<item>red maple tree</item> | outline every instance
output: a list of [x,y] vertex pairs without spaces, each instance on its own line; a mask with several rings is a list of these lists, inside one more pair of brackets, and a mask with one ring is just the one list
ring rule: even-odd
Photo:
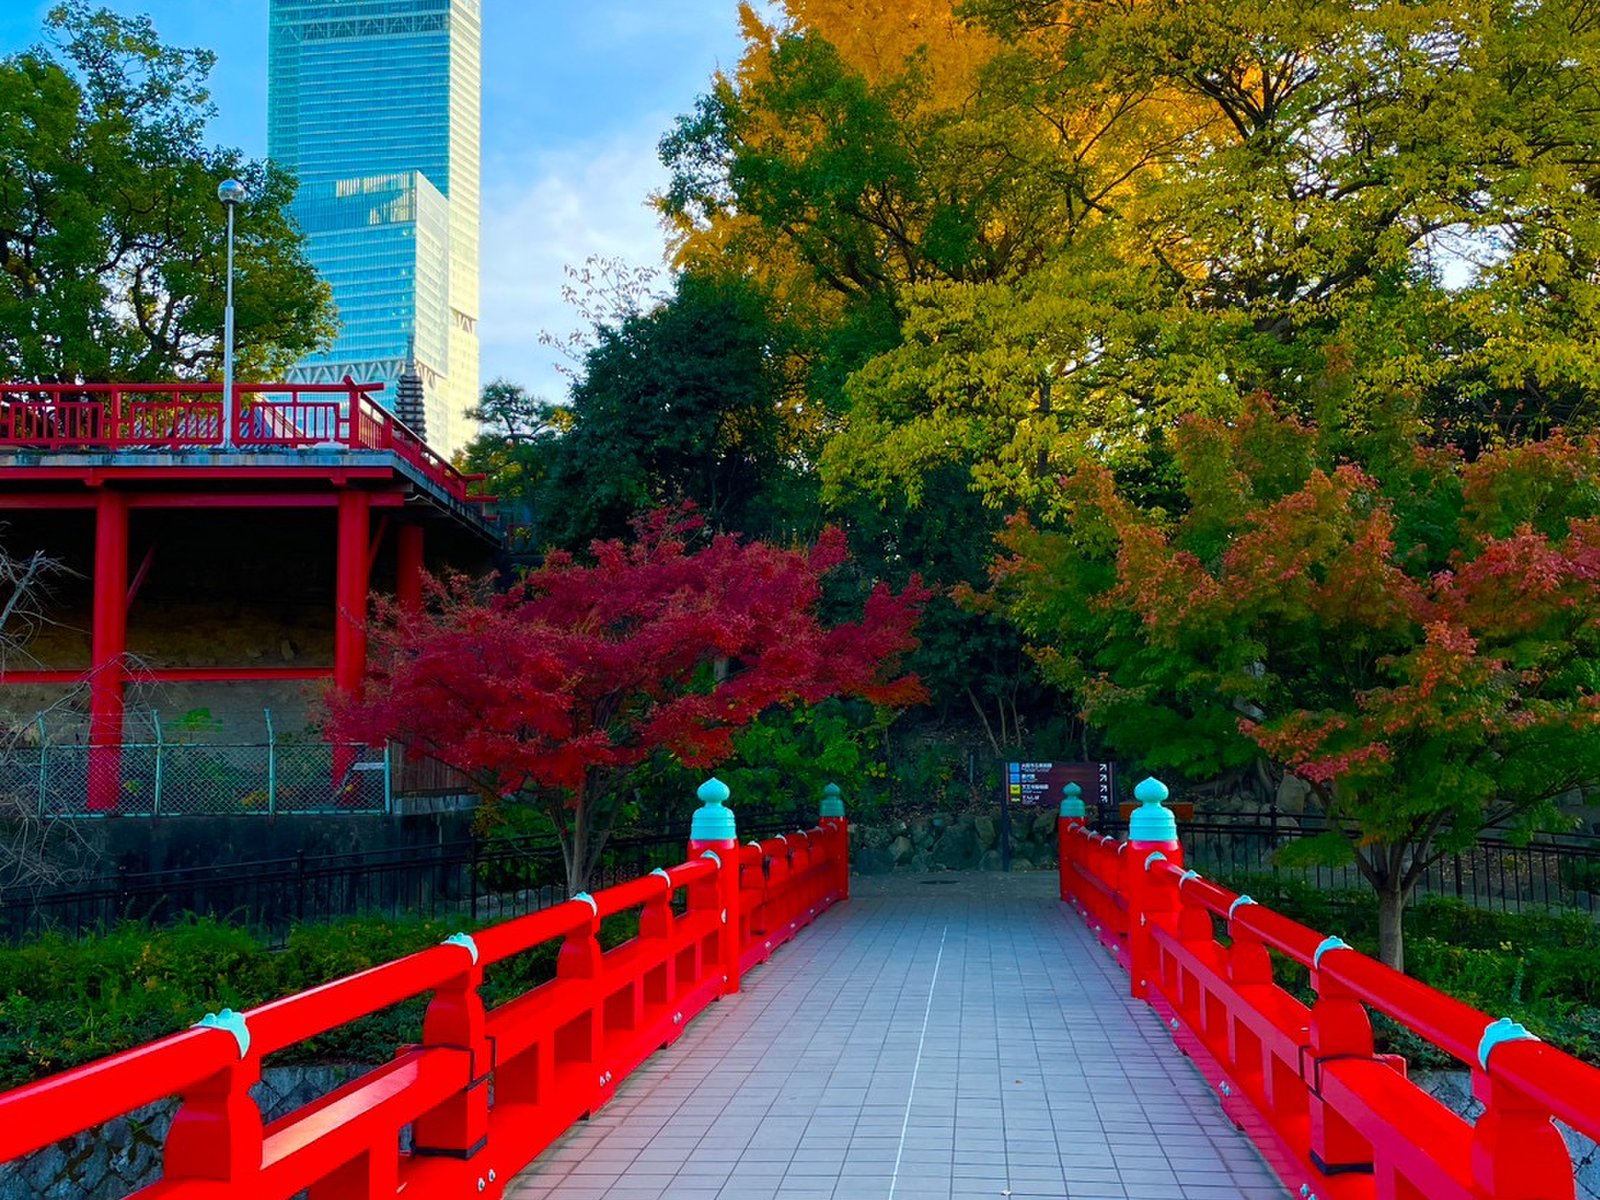
[[732,753],[731,735],[771,707],[810,704],[842,694],[897,708],[923,699],[920,681],[899,671],[902,657],[917,645],[913,632],[927,593],[916,581],[897,594],[880,583],[867,595],[860,620],[827,626],[821,616],[824,577],[848,558],[843,533],[829,528],[809,549],[793,550],[724,535],[690,551],[702,523],[686,510],[670,510],[641,520],[633,542],[595,542],[590,565],[558,552],[505,593],[460,576],[428,582],[429,603],[415,613],[380,604],[372,635],[371,667],[361,695],[332,698],[333,725],[340,739],[401,742],[469,774],[490,795],[527,798],[543,805],[557,826],[572,891],[582,890],[609,836],[629,770],[659,750],[692,767],[710,767]]

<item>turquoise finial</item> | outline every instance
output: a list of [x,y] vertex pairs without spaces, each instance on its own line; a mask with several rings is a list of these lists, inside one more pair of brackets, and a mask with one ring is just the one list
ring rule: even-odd
[[829,782],[824,788],[819,810],[821,818],[845,818],[845,811],[841,790],[837,784]]
[[1063,789],[1063,793],[1059,811],[1059,817],[1063,818],[1086,819],[1086,811],[1081,788],[1076,782],[1069,782]]
[[737,838],[735,816],[724,804],[730,795],[730,789],[721,781],[712,776],[697,789],[697,795],[703,806],[694,813],[691,826],[691,840],[699,842],[730,841]]
[[1147,777],[1135,787],[1134,794],[1141,806],[1132,813],[1129,826],[1129,841],[1139,842],[1168,843],[1177,841],[1177,828],[1175,816],[1163,804],[1170,794],[1168,788],[1154,777]]

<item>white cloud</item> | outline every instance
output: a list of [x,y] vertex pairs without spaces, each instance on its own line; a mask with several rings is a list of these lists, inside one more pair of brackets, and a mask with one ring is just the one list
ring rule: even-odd
[[561,296],[564,264],[581,265],[591,254],[622,258],[630,264],[656,266],[663,261],[664,235],[646,197],[665,183],[665,172],[655,155],[656,142],[667,121],[654,115],[627,134],[576,148],[535,152],[524,162],[505,161],[489,164],[483,202],[480,336],[483,381],[503,376],[551,399],[563,395],[565,382],[555,369],[556,353],[538,343],[542,330],[561,336],[580,324]]

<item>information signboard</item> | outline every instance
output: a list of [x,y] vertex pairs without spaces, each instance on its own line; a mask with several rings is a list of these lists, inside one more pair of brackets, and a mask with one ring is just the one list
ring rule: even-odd
[[1062,789],[1069,783],[1077,783],[1082,790],[1082,798],[1097,824],[1102,824],[1115,814],[1114,767],[1112,763],[1068,762],[1010,762],[1005,764],[1001,798],[1001,853],[1003,869],[1010,871],[1011,857],[1011,813],[1014,808],[1057,809],[1062,798]]
[[1099,807],[1103,813],[1115,811],[1114,768],[1110,762],[1012,762],[1006,764],[1003,806],[1058,806],[1062,796],[1062,789],[1068,782],[1076,782],[1081,788],[1085,804]]

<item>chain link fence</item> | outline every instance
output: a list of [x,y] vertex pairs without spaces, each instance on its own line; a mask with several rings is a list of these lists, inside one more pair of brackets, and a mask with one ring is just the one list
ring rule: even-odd
[[[157,723],[154,740],[121,745],[118,815],[156,817],[194,815],[260,815],[393,812],[394,803],[392,756],[388,749],[275,736],[268,721],[266,741],[243,743],[165,739]],[[42,728],[37,744],[0,749],[0,792],[43,817],[85,818],[91,747],[81,744],[50,744]]]

